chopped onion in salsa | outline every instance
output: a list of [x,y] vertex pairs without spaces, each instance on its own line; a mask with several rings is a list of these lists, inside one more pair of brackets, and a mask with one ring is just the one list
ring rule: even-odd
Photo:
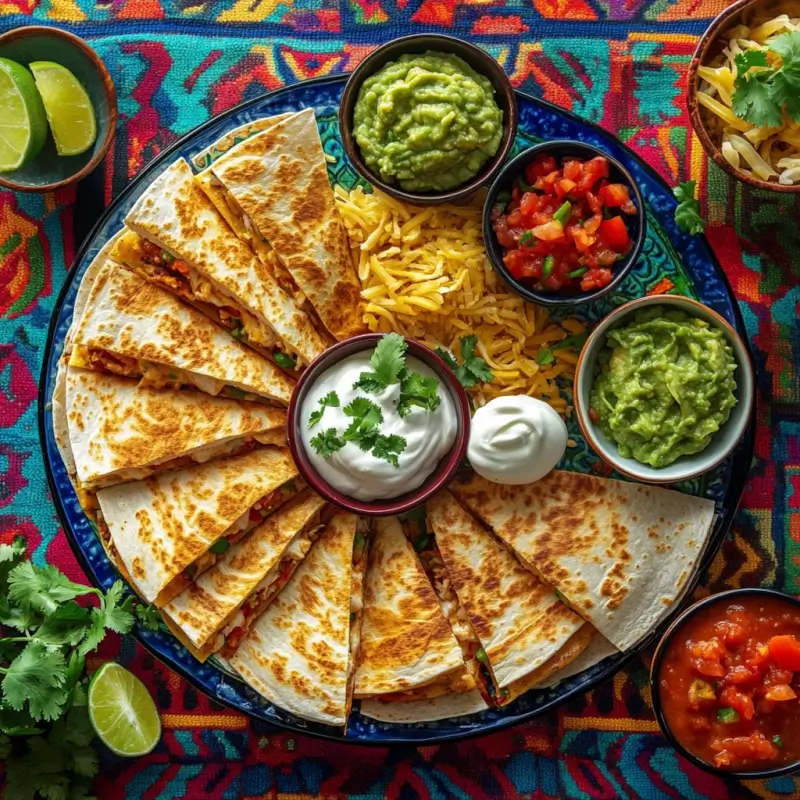
[[565,157],[560,168],[552,156],[540,155],[525,167],[523,175],[517,177],[512,192],[499,195],[491,216],[498,242],[504,249],[504,263],[515,279],[530,282],[537,290],[555,292],[595,291],[607,285],[613,280],[613,263],[626,257],[632,246],[624,216],[638,213],[627,186],[609,181],[609,161],[599,156],[587,161]]
[[658,678],[661,705],[666,722],[676,739],[696,757],[719,768],[742,772],[762,770],[800,760],[800,611],[789,603],[774,598],[753,595],[707,606],[696,613],[676,632],[665,653]]

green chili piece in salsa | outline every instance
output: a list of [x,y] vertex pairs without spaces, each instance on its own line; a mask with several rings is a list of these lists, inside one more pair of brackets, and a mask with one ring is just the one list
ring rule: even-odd
[[503,133],[503,115],[494,98],[494,90],[490,81],[456,55],[428,51],[423,54],[406,54],[385,65],[362,83],[354,110],[354,135],[366,164],[385,181],[397,184],[406,191],[444,191],[459,186],[478,174],[485,163],[497,152]]
[[736,402],[735,358],[722,330],[702,320],[666,306],[657,306],[639,310],[629,325],[609,331],[605,348],[599,353],[597,372],[590,398],[590,416],[602,432],[617,443],[620,455],[657,468],[669,465],[681,456],[700,452],[708,446],[714,434],[727,421]]

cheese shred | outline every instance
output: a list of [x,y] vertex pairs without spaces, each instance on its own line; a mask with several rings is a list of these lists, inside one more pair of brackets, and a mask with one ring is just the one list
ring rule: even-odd
[[491,268],[482,239],[482,196],[464,205],[439,205],[424,209],[401,202],[380,192],[366,193],[359,186],[350,192],[338,185],[335,189],[336,202],[347,229],[362,288],[366,324],[372,332],[396,332],[432,347],[444,347],[460,358],[460,339],[473,333],[478,338],[477,351],[493,371],[495,380],[469,389],[479,406],[497,396],[524,394],[544,400],[562,415],[568,413],[568,402],[561,388],[573,379],[577,354],[557,346],[560,341],[585,331],[584,323],[572,317],[559,323],[551,319],[546,308],[529,303],[511,291]]

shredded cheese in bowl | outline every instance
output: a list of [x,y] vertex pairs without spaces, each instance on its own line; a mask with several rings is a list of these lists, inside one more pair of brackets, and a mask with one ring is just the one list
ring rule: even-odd
[[473,334],[478,337],[477,351],[493,371],[494,380],[468,390],[479,405],[499,395],[526,394],[547,401],[558,413],[566,414],[569,407],[556,379],[573,379],[579,348],[557,347],[560,341],[584,333],[585,325],[573,317],[558,323],[551,319],[546,309],[525,301],[507,287],[492,269],[482,241],[482,197],[473,198],[468,204],[421,207],[405,204],[378,191],[366,193],[359,187],[349,192],[338,185],[335,189],[336,202],[348,232],[365,302],[365,321],[372,332],[396,332],[434,348],[438,346],[451,351],[460,362],[460,339]]
[[[726,43],[723,49],[710,63],[699,67],[700,84],[696,99],[702,108],[703,123],[710,136],[719,144],[722,155],[730,165],[743,174],[765,181],[776,181],[782,185],[800,184],[800,123],[771,97],[767,83],[761,81],[770,70],[778,69],[786,62],[771,48],[777,38],[787,34],[797,36],[800,32],[800,16],[796,15],[799,7],[795,3],[793,17],[786,13],[773,17],[759,9],[739,24],[722,33],[720,38]],[[771,124],[757,125],[742,116],[749,103],[746,95],[737,97],[738,93],[747,89],[750,84],[757,93],[753,98],[759,107],[766,103],[776,106],[777,116]],[[740,69],[743,57],[758,58],[759,64],[740,75]],[[791,74],[795,75],[795,67],[792,63]]]

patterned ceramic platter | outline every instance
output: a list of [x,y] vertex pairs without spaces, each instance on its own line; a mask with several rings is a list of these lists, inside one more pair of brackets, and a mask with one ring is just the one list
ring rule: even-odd
[[[328,166],[331,182],[350,188],[359,180],[343,153],[336,118],[345,78],[340,76],[299,84],[246,103],[196,129],[149,165],[109,208],[85,244],[63,288],[52,321],[40,386],[40,434],[52,493],[65,530],[82,565],[94,583],[107,589],[117,576],[89,522],[80,507],[56,447],[49,404],[58,361],[70,323],[80,278],[103,244],[121,227],[126,213],[155,177],[180,155],[190,160],[225,134],[260,117],[312,107],[316,112],[325,151],[336,160]],[[649,293],[669,291],[694,297],[723,315],[747,341],[744,324],[729,285],[704,237],[687,237],[678,230],[672,217],[676,203],[668,186],[642,160],[610,134],[554,106],[520,94],[517,151],[540,140],[575,139],[603,148],[626,166],[641,189],[647,208],[647,237],[641,259],[619,291],[588,307],[581,306],[576,314],[593,323],[624,302]],[[614,673],[631,657],[632,652],[616,655],[549,690],[531,691],[508,706],[465,717],[411,725],[376,722],[361,715],[355,702],[347,733],[308,723],[270,704],[216,663],[200,664],[164,629],[156,633],[140,630],[137,636],[153,653],[211,697],[238,710],[285,728],[352,742],[384,744],[438,741],[493,731],[542,714],[577,693],[585,692]],[[733,455],[714,472],[678,487],[684,491],[713,499],[716,505],[715,524],[696,581],[721,544],[743,490],[753,448],[753,424]],[[597,457],[586,445],[574,420],[570,421],[570,433],[577,446],[569,449],[562,467],[579,472],[590,472],[597,467]],[[659,632],[653,631],[637,650],[649,644]]]

